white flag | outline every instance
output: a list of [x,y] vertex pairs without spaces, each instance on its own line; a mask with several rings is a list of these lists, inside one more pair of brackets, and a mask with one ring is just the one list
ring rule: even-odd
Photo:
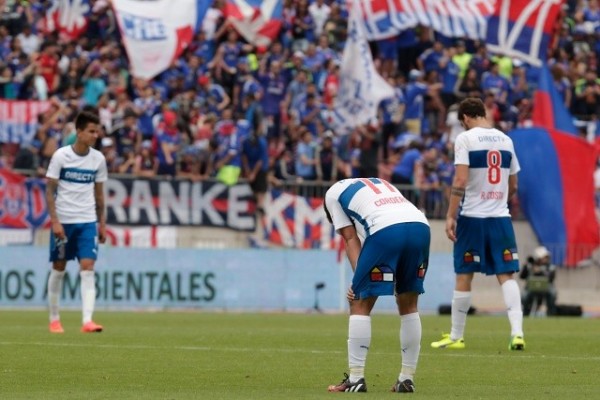
[[150,79],[168,68],[187,46],[191,41],[202,21],[211,2],[204,0],[156,0],[152,2],[133,0],[113,0],[113,5],[122,35],[125,48],[129,57],[133,76],[142,78]]
[[343,54],[340,72],[340,83],[339,90],[334,103],[333,120],[333,126],[338,134],[348,134],[354,127],[376,121],[378,107],[381,100],[394,96],[394,88],[387,83],[376,71],[364,29],[364,23],[361,19],[358,2],[353,0],[348,22],[348,36]]

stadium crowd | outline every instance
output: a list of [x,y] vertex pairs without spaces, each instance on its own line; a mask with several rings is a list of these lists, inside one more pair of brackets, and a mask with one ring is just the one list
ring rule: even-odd
[[[224,1],[216,0],[207,13],[202,28],[180,58],[154,79],[144,80],[132,77],[111,6],[107,0],[90,0],[91,10],[86,33],[74,41],[44,31],[44,19],[49,0],[0,0],[0,98],[11,100],[50,100],[51,108],[39,117],[39,127],[34,142],[22,144],[1,143],[0,167],[34,171],[42,176],[55,149],[74,141],[73,116],[84,107],[98,110],[104,132],[95,146],[105,154],[110,173],[200,180],[216,175],[223,166],[241,167],[241,178],[251,174],[249,165],[260,159],[272,185],[285,182],[332,181],[345,177],[380,176],[399,184],[411,184],[433,197],[426,202],[439,208],[444,187],[449,186],[453,173],[452,141],[462,129],[457,117],[455,102],[469,95],[483,98],[491,120],[503,131],[531,125],[532,95],[537,83],[537,70],[519,60],[488,53],[484,42],[443,37],[422,26],[395,37],[370,43],[379,73],[396,89],[396,96],[381,102],[379,118],[347,135],[338,135],[329,123],[339,82],[339,68],[346,35],[347,9],[343,0],[284,0],[284,23],[277,40],[267,47],[248,44],[227,22],[223,14]],[[597,0],[570,1],[562,10],[551,49],[549,63],[555,84],[566,106],[576,116],[584,136],[594,134],[593,124],[600,114],[600,8]]]

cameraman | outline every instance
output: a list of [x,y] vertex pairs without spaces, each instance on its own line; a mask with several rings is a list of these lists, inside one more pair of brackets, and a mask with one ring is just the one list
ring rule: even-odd
[[556,311],[556,298],[557,296],[556,289],[553,283],[555,278],[556,268],[550,261],[550,254],[546,247],[540,246],[534,249],[532,256],[527,259],[527,264],[523,265],[519,277],[527,281],[524,290],[522,298],[523,310],[523,315],[527,317],[530,313],[535,299],[537,299],[538,308],[542,301],[546,301],[547,315],[555,315]]

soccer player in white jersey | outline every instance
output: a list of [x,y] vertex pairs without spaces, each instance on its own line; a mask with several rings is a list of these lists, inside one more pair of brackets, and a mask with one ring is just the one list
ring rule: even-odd
[[104,243],[106,236],[103,183],[107,180],[107,168],[104,156],[92,147],[97,140],[100,127],[98,118],[93,112],[83,111],[75,119],[76,140],[73,145],[60,148],[52,155],[47,172],[47,186],[46,197],[51,220],[50,259],[52,266],[48,282],[48,296],[50,316],[49,329],[51,333],[64,333],[59,314],[59,303],[67,261],[77,258],[79,262],[83,320],[81,332],[102,332],[103,328],[92,320],[96,297],[94,267],[98,251],[98,243]]
[[373,178],[344,179],[330,187],[325,195],[324,209],[328,219],[345,242],[347,256],[354,273],[348,296],[350,307],[348,346],[349,375],[338,385],[329,385],[328,392],[367,392],[364,374],[366,360],[371,340],[371,312],[379,295],[395,295],[400,317],[399,339],[401,347],[402,367],[392,392],[415,392],[414,378],[420,351],[422,327],[417,307],[418,295],[424,292],[423,284],[429,260],[430,228],[426,216],[410,202],[392,185],[383,179]]
[[523,318],[519,287],[512,274],[520,270],[515,236],[507,203],[517,190],[517,174],[520,168],[511,139],[501,131],[494,129],[486,118],[486,112],[483,102],[477,98],[467,98],[459,104],[458,117],[466,131],[458,135],[455,142],[455,172],[446,219],[446,235],[454,244],[454,265],[456,279],[451,308],[451,333],[443,335],[442,339],[430,344],[435,348],[463,349],[465,345],[464,334],[467,315],[471,304],[471,286],[475,271],[496,277],[501,286],[511,328],[509,350],[524,350]]

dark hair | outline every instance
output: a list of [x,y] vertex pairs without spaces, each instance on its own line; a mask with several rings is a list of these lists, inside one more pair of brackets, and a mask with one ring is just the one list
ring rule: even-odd
[[467,98],[460,102],[458,110],[458,120],[462,122],[464,120],[464,116],[467,116],[471,118],[475,118],[479,117],[486,118],[486,111],[485,106],[481,99],[475,97]]
[[86,110],[87,111],[82,111],[76,116],[75,121],[75,127],[77,131],[84,130],[90,123],[99,125],[100,123],[99,117],[96,113]]

